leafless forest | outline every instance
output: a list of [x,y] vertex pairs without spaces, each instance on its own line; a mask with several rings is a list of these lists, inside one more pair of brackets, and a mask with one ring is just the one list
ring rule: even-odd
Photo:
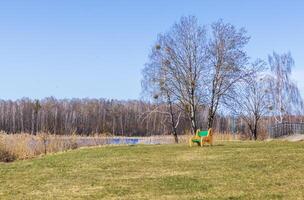
[[[10,133],[22,133],[20,132],[35,134],[39,132],[48,132],[52,134],[69,134],[92,135],[98,133],[105,133],[113,135],[131,136],[138,135],[146,136],[150,135],[167,134],[171,133],[170,118],[167,113],[167,108],[166,104],[158,105],[141,101],[120,101],[100,99],[84,99],[58,100],[51,97],[39,101],[26,98],[15,101],[6,101],[2,100],[0,103],[0,126],[1,130]],[[190,129],[187,119],[181,115],[179,120],[178,131],[180,135]],[[225,131],[229,129],[229,125],[224,118],[219,118],[221,122],[220,130]],[[202,110],[199,124],[203,124],[205,114]],[[154,109],[158,109],[158,112],[153,112]]]

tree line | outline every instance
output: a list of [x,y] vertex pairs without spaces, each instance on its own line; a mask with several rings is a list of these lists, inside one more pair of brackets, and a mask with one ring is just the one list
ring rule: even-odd
[[[0,100],[0,130],[9,133],[24,133],[37,134],[43,132],[54,134],[67,135],[72,134],[87,135],[102,134],[128,136],[145,136],[154,135],[171,134],[171,118],[167,111],[168,109],[166,104],[155,104],[144,101],[134,100],[124,101],[101,99],[57,99],[53,97],[49,97],[41,100],[34,100],[27,98],[14,101],[10,100]],[[187,133],[190,129],[189,123],[183,113],[180,113],[176,129],[179,135]],[[229,123],[229,119],[223,116],[218,116],[218,130],[223,132],[228,131],[231,126]],[[207,109],[202,107],[198,116],[200,124],[204,124]],[[177,107],[173,106],[174,112],[178,113]]]

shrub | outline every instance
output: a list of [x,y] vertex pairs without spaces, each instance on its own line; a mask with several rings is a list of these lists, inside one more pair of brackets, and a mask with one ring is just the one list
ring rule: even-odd
[[0,162],[11,162],[15,161],[17,157],[12,153],[0,147]]
[[77,142],[72,142],[70,145],[70,149],[74,150],[78,148],[78,146]]

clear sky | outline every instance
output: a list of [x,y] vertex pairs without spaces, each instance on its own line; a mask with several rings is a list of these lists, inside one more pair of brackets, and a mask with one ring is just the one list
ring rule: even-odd
[[53,96],[60,98],[84,97],[97,98],[134,99],[139,98],[141,89],[140,83],[142,70],[150,49],[154,42],[158,33],[165,32],[183,15],[196,15],[201,24],[208,24],[220,18],[239,27],[243,26],[247,29],[252,38],[248,47],[249,55],[253,58],[259,57],[264,58],[274,50],[280,53],[290,51],[296,62],[294,77],[304,96],[304,0],[257,0],[253,1],[237,0],[179,0],[119,0],[9,0],[0,2],[0,99],[15,99],[23,97],[38,98]]

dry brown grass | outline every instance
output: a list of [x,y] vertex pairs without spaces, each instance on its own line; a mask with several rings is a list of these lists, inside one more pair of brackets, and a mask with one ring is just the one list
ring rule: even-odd
[[53,135],[46,133],[38,133],[36,136],[25,133],[19,134],[7,134],[3,132],[0,132],[0,144],[1,148],[10,153],[14,155],[19,159],[25,159],[34,157],[43,154],[59,152],[84,146],[96,146],[101,145],[106,143],[106,138],[97,136],[93,137],[83,137],[74,135],[70,136],[65,136]]
[[214,140],[217,141],[233,141],[240,140],[241,138],[239,134],[233,134],[229,132],[221,133],[216,133],[218,132],[214,133]]
[[[19,159],[26,159],[35,157],[39,155],[44,154],[60,152],[81,147],[91,146],[95,146],[108,144],[110,139],[116,138],[120,138],[122,139],[127,137],[118,137],[112,136],[96,135],[92,137],[88,137],[78,136],[74,134],[67,136],[53,135],[46,133],[38,133],[36,136],[25,133],[19,134],[7,134],[3,132],[0,132],[0,147],[7,152],[15,156]],[[160,136],[140,137],[133,137],[135,138],[139,138],[139,144],[174,144],[174,139],[172,135],[158,135]],[[221,134],[215,133],[214,138],[215,142],[220,141],[228,141],[237,140],[240,138],[229,133]],[[189,139],[192,135],[179,135],[179,143],[187,144]]]

